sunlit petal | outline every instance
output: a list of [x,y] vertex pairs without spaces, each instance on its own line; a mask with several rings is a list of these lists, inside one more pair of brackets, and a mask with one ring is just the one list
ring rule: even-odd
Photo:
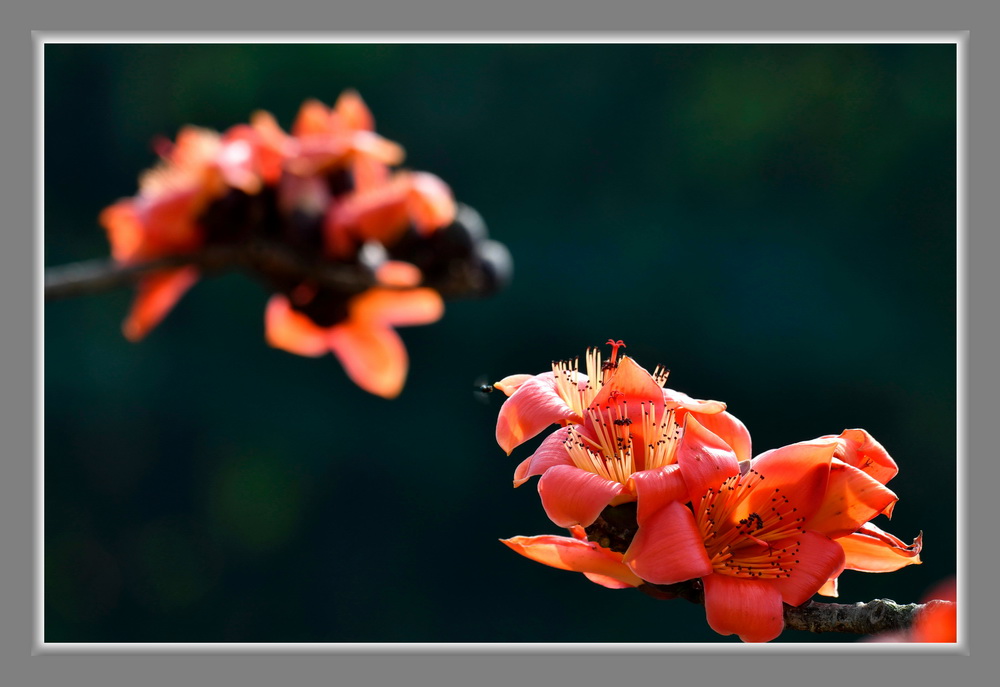
[[579,524],[585,526],[591,525],[613,498],[623,491],[624,487],[619,483],[605,479],[595,474],[567,465],[556,465],[546,470],[539,480],[538,489],[543,508],[550,519],[559,526],[568,527]]
[[744,642],[767,642],[780,635],[784,627],[782,598],[778,590],[766,581],[741,579],[715,574],[703,578],[705,597],[706,618],[713,630],[723,635],[737,634]]

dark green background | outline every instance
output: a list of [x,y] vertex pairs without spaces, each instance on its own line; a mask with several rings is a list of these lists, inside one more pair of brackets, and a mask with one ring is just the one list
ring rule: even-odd
[[[671,388],[727,402],[753,433],[755,452],[859,426],[871,431],[900,464],[895,518],[875,522],[907,541],[923,530],[925,564],[882,575],[844,573],[840,601],[913,600],[956,568],[956,47],[940,45],[47,45],[45,49],[45,266],[103,257],[108,247],[95,217],[109,203],[136,192],[136,175],[155,161],[149,143],[190,123],[223,130],[266,108],[287,128],[305,97],[332,102],[345,87],[360,90],[384,135],[405,145],[408,167],[436,173],[484,216],[493,236],[510,247],[516,264],[513,284],[496,299],[450,303],[441,323],[402,330],[412,361],[406,389],[390,402],[353,387],[334,358],[307,359],[269,348],[263,340],[264,290],[240,274],[201,281],[147,340],[131,345],[119,333],[132,294],[122,291],[46,304],[44,316],[45,640],[51,642],[625,642],[732,641],[709,630],[701,607],[597,587],[578,575],[530,563],[497,542],[500,537],[560,532],[544,517],[533,483],[511,490],[512,471],[537,441],[506,457],[492,438],[499,398],[477,399],[473,385],[517,372],[536,372],[610,338],[623,338],[640,365],[671,367]],[[857,637],[786,632],[778,641],[855,641]]]

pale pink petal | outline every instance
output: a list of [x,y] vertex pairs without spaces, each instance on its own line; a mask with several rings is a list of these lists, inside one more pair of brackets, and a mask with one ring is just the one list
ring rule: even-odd
[[130,312],[123,324],[123,334],[131,341],[137,341],[145,337],[169,312],[186,292],[199,279],[199,273],[196,267],[186,267],[174,270],[165,270],[145,277],[139,282],[136,295]]
[[622,588],[639,586],[643,582],[621,562],[621,555],[601,547],[594,542],[583,541],[573,538],[550,535],[531,537],[520,536],[500,541],[516,552],[532,560],[560,569],[584,573],[593,582],[611,588]]
[[347,320],[329,329],[327,339],[330,350],[337,356],[350,379],[367,392],[386,398],[396,398],[403,388],[408,367],[408,357],[403,342],[395,331],[390,328]]
[[739,474],[740,470],[737,458],[732,448],[716,435],[703,427],[693,414],[687,414],[684,433],[677,449],[677,461],[688,490],[688,500],[695,503],[712,487],[716,487],[729,477]]
[[784,602],[794,606],[800,605],[809,599],[833,577],[837,576],[843,568],[845,558],[843,550],[836,542],[817,532],[807,531],[796,537],[795,541],[776,542],[775,546],[794,546],[798,551],[793,554],[795,562],[791,564],[791,572],[789,577],[780,577],[772,582],[780,592]]
[[559,465],[574,465],[564,445],[569,433],[569,428],[560,428],[545,438],[534,453],[522,462],[515,471],[513,487],[518,487],[534,475],[540,475],[550,468]]
[[327,330],[317,325],[304,314],[293,309],[288,299],[284,295],[276,294],[269,300],[265,314],[265,335],[267,343],[272,346],[299,355],[314,357],[321,356],[330,351],[327,337]]
[[908,565],[921,564],[920,555],[922,547],[922,534],[918,534],[913,543],[908,545],[893,535],[870,523],[866,523],[856,533],[834,540],[843,548],[846,557],[845,568],[866,572],[889,572],[897,570]]
[[704,541],[690,509],[674,500],[654,513],[645,517],[623,559],[640,578],[655,584],[673,584],[707,575],[712,572],[712,566],[704,546]]
[[722,402],[713,400],[704,400],[696,399],[682,392],[667,388],[663,388],[662,393],[663,399],[668,408],[682,408],[688,411],[707,415],[720,413],[726,410],[726,404]]
[[509,454],[520,444],[534,437],[549,425],[566,420],[579,418],[557,393],[555,382],[551,375],[547,377],[539,375],[531,379],[525,380],[513,394],[504,402],[499,412],[496,430],[496,438],[501,448]]
[[775,587],[766,580],[737,578],[719,574],[714,574],[703,578],[707,623],[718,633],[724,635],[736,634],[745,642],[765,642],[777,638],[784,629],[783,610],[781,595]]
[[523,374],[515,374],[506,377],[497,382],[493,385],[496,389],[501,390],[505,395],[509,397],[529,379],[533,378],[535,375]]
[[410,187],[407,200],[407,206],[411,219],[418,230],[427,233],[448,225],[454,220],[456,212],[456,205],[450,188],[445,182],[435,175],[424,172],[415,172],[407,174]]
[[419,285],[423,278],[421,270],[413,264],[404,261],[394,260],[386,260],[377,267],[375,273],[376,279],[382,286],[415,287]]
[[538,489],[543,508],[550,519],[556,524],[563,527],[578,525],[588,526],[593,523],[613,498],[623,491],[623,485],[570,465],[555,465],[547,469],[539,480]]

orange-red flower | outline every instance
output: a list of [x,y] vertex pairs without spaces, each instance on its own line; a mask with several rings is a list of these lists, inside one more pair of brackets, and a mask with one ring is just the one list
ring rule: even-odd
[[[603,365],[598,351],[588,351],[588,374],[581,374],[574,363],[554,363],[552,372],[534,376],[518,375],[502,380],[495,385],[511,395],[501,408],[497,428],[498,443],[508,451],[554,422],[564,425],[545,438],[536,451],[516,468],[513,485],[520,486],[532,476],[541,475],[537,489],[548,517],[559,526],[591,525],[605,506],[640,500],[639,527],[647,511],[641,501],[662,498],[661,491],[672,495],[676,492],[678,457],[686,451],[729,451],[749,460],[751,439],[743,423],[726,411],[722,402],[697,400],[663,387],[668,373],[659,367],[652,375],[628,357],[616,355],[622,342],[608,342],[613,344],[612,357]],[[695,432],[687,429],[688,416],[700,419]]]
[[[407,353],[393,327],[429,323],[441,318],[444,303],[438,291],[417,287],[425,281],[420,268],[406,262],[411,256],[430,268],[450,267],[452,258],[491,268],[475,252],[485,235],[470,239],[460,255],[435,256],[435,248],[448,241],[424,242],[428,236],[463,235],[451,189],[439,177],[423,172],[391,170],[404,158],[403,148],[375,133],[373,116],[356,91],[344,91],[331,109],[314,99],[304,102],[287,134],[269,113],[255,112],[250,123],[233,126],[223,134],[193,127],[182,129],[175,144],[164,142],[159,147],[162,163],[141,177],[139,194],[108,207],[101,215],[116,262],[132,264],[196,252],[208,244],[239,243],[256,237],[283,242],[308,263],[318,258],[372,271],[376,285],[364,293],[349,294],[299,281],[281,272],[261,274],[275,294],[266,310],[267,339],[273,346],[312,357],[331,350],[341,360],[349,376],[367,391],[387,397],[398,395],[406,375]],[[151,272],[138,283],[136,301],[123,327],[130,340],[141,339],[166,315],[200,275],[193,266]]]
[[[892,569],[919,562],[920,538],[910,547],[897,547],[895,538],[882,538],[868,521],[880,513],[890,514],[897,497],[869,472],[837,457],[837,453],[853,461],[859,454],[859,435],[846,433],[840,437],[824,437],[765,452],[754,459],[743,472],[733,451],[687,452],[678,456],[683,487],[673,500],[639,500],[639,508],[652,508],[622,560],[645,581],[667,585],[699,577],[703,582],[707,621],[719,634],[737,634],[746,642],[770,641],[784,629],[782,604],[801,605],[840,573],[849,561],[860,567],[866,559],[873,563],[870,569]],[[862,466],[880,475],[883,468],[874,459],[867,465],[862,457]]]

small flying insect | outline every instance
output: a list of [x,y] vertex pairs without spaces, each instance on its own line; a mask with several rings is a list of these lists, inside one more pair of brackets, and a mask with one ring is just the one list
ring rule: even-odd
[[492,384],[488,383],[488,376],[484,374],[476,378],[474,385],[474,397],[482,403],[490,403],[490,395],[495,391],[495,387]]

